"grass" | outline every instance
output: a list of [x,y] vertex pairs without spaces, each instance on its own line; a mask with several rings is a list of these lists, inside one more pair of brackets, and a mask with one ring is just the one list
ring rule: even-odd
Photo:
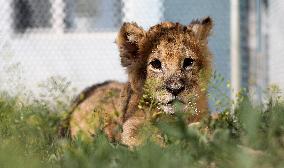
[[[57,129],[63,115],[62,110],[62,103],[60,103],[60,108],[52,108],[41,101],[35,101],[31,103],[25,103],[17,96],[10,96],[2,92],[0,96],[0,168],[26,167],[30,168],[37,167],[66,167],[70,168],[83,167],[119,167],[123,168],[128,167],[164,167],[213,167],[222,167],[247,168],[252,167],[265,168],[284,167],[284,104],[280,97],[273,95],[269,95],[268,103],[257,106],[253,106],[247,95],[241,95],[235,108],[234,113],[230,112],[230,107],[222,107],[223,110],[219,118],[215,120],[208,118],[204,119],[199,126],[188,127],[181,114],[177,118],[174,122],[168,123],[162,121],[154,123],[148,129],[154,127],[160,130],[163,134],[165,141],[165,146],[161,146],[151,141],[151,138],[139,147],[131,150],[125,146],[118,143],[110,143],[103,133],[96,136],[92,142],[88,142],[78,139],[74,141],[67,138],[62,138],[58,137]],[[151,131],[144,135],[150,137]]]

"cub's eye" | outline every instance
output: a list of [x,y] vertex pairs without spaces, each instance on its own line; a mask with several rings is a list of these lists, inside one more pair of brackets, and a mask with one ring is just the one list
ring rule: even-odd
[[155,69],[161,70],[160,69],[162,68],[161,63],[158,59],[154,59],[154,60],[150,62],[150,65]]
[[192,58],[185,58],[183,63],[183,67],[184,69],[188,69],[189,68],[193,65],[194,61]]

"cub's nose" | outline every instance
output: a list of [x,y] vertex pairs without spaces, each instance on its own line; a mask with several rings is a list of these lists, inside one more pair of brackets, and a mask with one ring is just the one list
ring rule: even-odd
[[168,82],[167,80],[166,87],[167,91],[171,93],[176,96],[180,93],[185,89],[184,83],[180,80],[177,81],[173,80],[169,80]]

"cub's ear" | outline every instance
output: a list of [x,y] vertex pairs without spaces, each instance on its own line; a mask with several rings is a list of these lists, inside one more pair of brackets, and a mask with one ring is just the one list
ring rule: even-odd
[[140,27],[135,23],[124,23],[121,28],[116,39],[116,42],[120,51],[121,63],[123,67],[127,67],[134,63],[135,62],[137,62],[139,58],[138,52],[140,43],[142,38],[145,36],[146,32]]
[[207,17],[201,20],[196,20],[192,21],[189,25],[189,27],[193,32],[198,39],[202,41],[207,40],[207,39],[210,34],[213,27],[213,19],[212,21],[211,17]]

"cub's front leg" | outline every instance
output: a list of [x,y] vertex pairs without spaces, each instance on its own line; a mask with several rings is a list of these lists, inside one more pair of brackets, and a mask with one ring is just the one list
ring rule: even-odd
[[145,118],[143,117],[130,117],[123,125],[123,131],[121,135],[121,142],[126,145],[130,147],[132,147],[140,145],[142,142],[141,138],[139,138],[139,129],[143,124],[145,120]]
[[145,115],[143,116],[139,115],[141,116],[133,116],[126,120],[123,124],[123,131],[121,135],[121,143],[125,144],[131,148],[138,146],[149,140],[162,146],[166,146],[165,145],[164,139],[160,131],[152,122],[153,122],[150,117]]

